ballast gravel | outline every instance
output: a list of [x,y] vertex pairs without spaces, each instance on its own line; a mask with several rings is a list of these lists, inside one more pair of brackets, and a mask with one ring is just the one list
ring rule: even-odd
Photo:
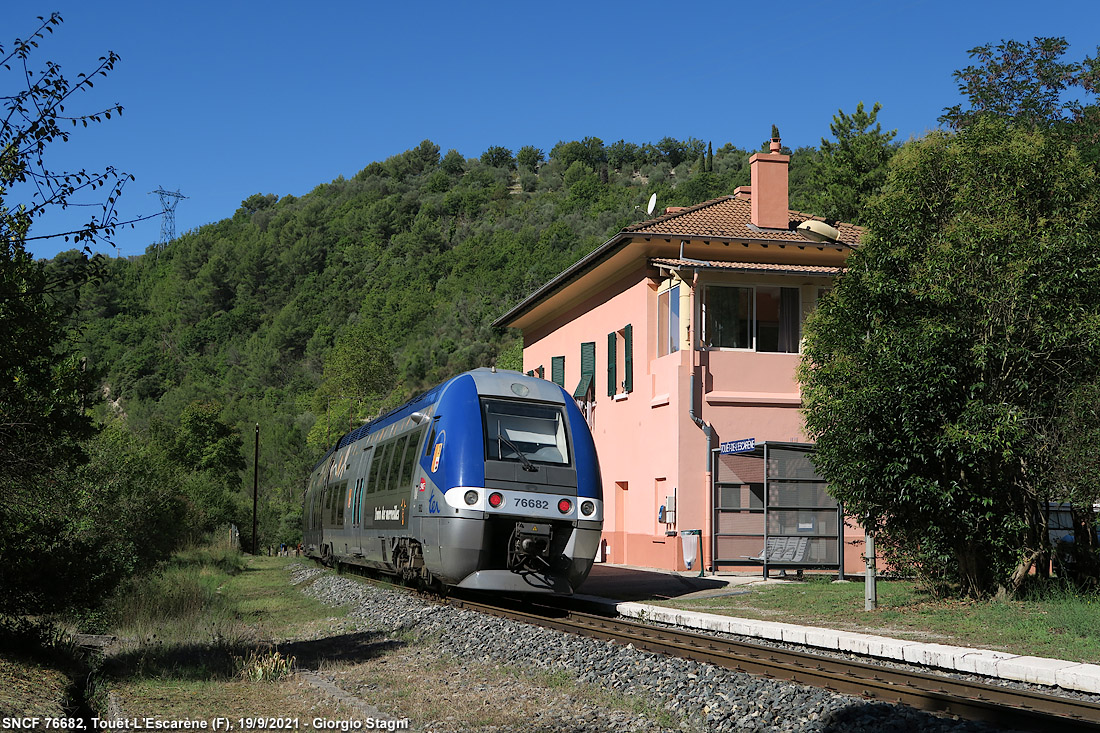
[[[644,712],[594,710],[591,704],[561,695],[542,697],[524,732],[606,731],[613,733],[640,731],[805,731],[869,733],[913,731],[985,733],[994,729],[984,724],[935,716],[903,706],[879,703],[786,682],[771,680],[601,641],[536,627],[449,606],[432,604],[410,594],[362,583],[313,566],[291,565],[291,581],[309,595],[331,606],[348,606],[347,631],[380,631],[392,636],[411,634],[423,639],[437,639],[437,652],[454,658],[572,676],[576,684],[646,701],[650,711],[663,710],[660,722]],[[411,720],[414,729],[439,732],[496,730],[476,722],[445,718],[441,720]],[[479,685],[469,675],[455,674],[446,687]]]

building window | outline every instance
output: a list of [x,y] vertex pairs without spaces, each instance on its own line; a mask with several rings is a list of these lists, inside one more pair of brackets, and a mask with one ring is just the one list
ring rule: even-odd
[[800,327],[800,288],[768,286],[707,286],[705,290],[703,305],[703,344],[709,348],[747,349],[762,352],[797,353],[799,349]]
[[632,392],[632,325],[628,324],[622,329],[608,334],[608,396]]
[[657,357],[664,356],[679,351],[680,317],[680,286],[678,281],[668,279],[658,294]]

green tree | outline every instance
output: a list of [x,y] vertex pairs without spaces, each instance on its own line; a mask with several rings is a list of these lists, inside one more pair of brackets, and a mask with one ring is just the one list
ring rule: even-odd
[[[1096,93],[1100,86],[1100,53],[1079,62],[1062,60],[1070,47],[1064,37],[1036,37],[1031,41],[1003,40],[996,45],[986,44],[971,49],[968,54],[976,63],[953,73],[960,92],[966,99],[969,106],[957,105],[946,107],[940,121],[957,130],[983,116],[993,116],[1011,120],[1016,124],[1048,129],[1065,136],[1080,148],[1088,161],[1100,160],[1100,107],[1096,102]],[[1074,89],[1086,94],[1085,100],[1068,98]]]
[[340,336],[326,358],[321,386],[314,396],[315,411],[321,416],[309,434],[309,443],[316,449],[328,448],[331,440],[347,431],[348,427],[365,414],[378,414],[386,404],[386,399],[397,382],[393,357],[380,336],[374,321],[360,321],[349,328]]
[[[1058,460],[1074,451],[1065,438],[1064,404],[1100,377],[1100,247],[1094,232],[1100,224],[1100,188],[1095,171],[1053,136],[1009,125],[1005,120],[981,118],[954,133],[936,132],[903,148],[891,166],[885,193],[870,204],[867,214],[868,234],[849,259],[847,272],[807,323],[801,378],[808,434],[817,441],[816,463],[832,491],[899,565],[908,563],[930,584],[976,596],[1019,586],[1033,562],[1048,545],[1042,511],[1043,501],[1061,496],[1071,482],[1052,470],[1075,471]],[[1100,497],[1096,483],[1082,497],[1090,503]]]
[[449,174],[458,176],[465,172],[466,164],[465,158],[456,150],[452,149],[447,152],[440,164],[442,169]]
[[545,156],[542,150],[530,145],[527,145],[520,148],[516,157],[517,163],[520,169],[532,172],[537,171],[539,165],[545,160]]
[[[118,222],[114,205],[128,177],[110,168],[100,172],[54,170],[46,165],[50,144],[69,140],[68,121],[88,125],[122,111],[120,106],[85,115],[66,116],[64,109],[74,95],[91,87],[92,78],[110,72],[118,58],[113,53],[102,59],[94,71],[73,84],[64,77],[59,66],[49,61],[41,72],[31,66],[32,53],[62,20],[56,13],[41,22],[28,40],[16,40],[8,49],[0,45],[0,66],[10,72],[14,65],[18,92],[3,98],[4,113],[0,118],[0,373],[0,479],[12,480],[34,474],[41,468],[55,466],[77,453],[72,442],[91,435],[92,427],[82,408],[89,404],[93,385],[69,340],[68,317],[75,301],[66,295],[95,273],[103,260],[89,258],[91,244],[109,238]],[[50,211],[81,202],[91,190],[108,190],[97,215],[79,230],[30,236],[34,222]],[[66,267],[49,272],[26,251],[26,241],[54,236],[81,243],[85,250],[70,255]],[[15,188],[22,196],[11,199]]]
[[212,400],[193,401],[185,408],[171,437],[169,454],[175,463],[185,469],[183,476],[183,492],[191,501],[191,524],[195,533],[207,532],[232,519],[234,512],[234,496],[241,484],[241,473],[245,467],[242,451],[242,440],[236,428],[222,419],[223,406],[220,402]]
[[516,160],[510,149],[500,146],[492,146],[485,151],[480,158],[480,162],[484,165],[512,170],[516,170]]
[[[20,554],[39,561],[44,555],[34,550],[47,544],[51,562],[66,567],[79,565],[83,560],[81,543],[71,541],[80,489],[66,474],[87,459],[81,443],[95,432],[87,411],[93,401],[94,379],[73,344],[69,318],[77,301],[71,293],[96,272],[103,260],[88,257],[93,243],[108,242],[119,222],[115,205],[128,176],[109,167],[100,172],[55,170],[47,163],[56,144],[68,141],[72,127],[99,122],[121,112],[121,105],[83,115],[67,110],[76,96],[113,68],[118,56],[109,52],[91,72],[70,83],[56,63],[48,62],[40,69],[33,67],[32,55],[61,22],[60,15],[42,18],[30,37],[0,48],[0,67],[13,74],[12,93],[1,98],[4,110],[0,118],[0,398],[0,523],[0,585],[11,602],[42,610],[66,582],[43,567],[20,573]],[[49,211],[89,202],[92,192],[103,197],[90,221],[73,231],[41,234],[34,227]],[[82,252],[67,253],[65,266],[48,269],[26,251],[27,240],[58,237],[80,244]]]
[[63,611],[81,611],[98,608],[122,580],[154,566],[176,548],[186,533],[185,508],[178,471],[157,446],[137,439],[119,424],[111,425],[85,444],[86,464],[65,466],[29,479],[34,489],[34,501],[13,504],[6,498],[0,530],[0,579],[5,591],[0,600],[0,611],[15,613],[45,613]]
[[887,165],[898,148],[892,143],[897,131],[884,132],[876,117],[882,106],[876,102],[868,113],[861,100],[851,116],[840,109],[829,126],[835,142],[822,138],[819,158],[810,175],[810,204],[812,212],[828,219],[861,224],[868,200],[882,189],[886,179]]

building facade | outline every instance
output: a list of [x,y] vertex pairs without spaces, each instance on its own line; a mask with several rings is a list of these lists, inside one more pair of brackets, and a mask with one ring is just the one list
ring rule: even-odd
[[[776,490],[797,498],[819,484],[793,452],[788,465],[764,460],[763,446],[771,445],[775,457],[803,449],[807,441],[800,413],[801,397],[796,377],[803,321],[840,273],[861,232],[852,225],[825,226],[810,234],[797,226],[812,218],[788,209],[787,157],[774,139],[771,152],[751,157],[751,187],[740,187],[733,195],[677,210],[627,228],[549,282],[495,323],[522,330],[524,369],[557,382],[572,393],[586,413],[596,441],[604,483],[605,503],[604,557],[608,562],[671,569],[685,568],[680,530],[701,529],[702,564],[707,568],[762,562],[767,535],[805,533],[798,565],[835,565],[840,556],[851,569],[860,561],[862,531],[848,526],[840,543],[836,519],[829,520],[820,499],[800,499],[807,507],[790,514],[793,529],[767,528],[764,511],[766,483],[770,475]],[[782,485],[773,474],[776,469],[799,477]]]

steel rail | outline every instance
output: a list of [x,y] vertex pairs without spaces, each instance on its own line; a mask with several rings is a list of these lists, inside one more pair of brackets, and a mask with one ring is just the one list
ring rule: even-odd
[[879,701],[904,704],[920,710],[978,720],[1015,730],[1072,732],[1100,730],[1100,704],[1084,700],[906,670],[711,636],[691,631],[571,611],[555,616],[464,599],[450,598],[449,603],[483,613],[576,634],[633,646],[648,651],[708,663],[727,669],[782,680]]

